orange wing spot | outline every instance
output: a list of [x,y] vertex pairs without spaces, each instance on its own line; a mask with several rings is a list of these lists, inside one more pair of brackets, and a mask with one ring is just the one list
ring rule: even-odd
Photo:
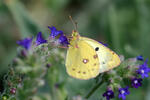
[[98,58],[98,55],[97,54],[93,56],[94,59]]
[[105,64],[104,60],[102,63],[103,64]]

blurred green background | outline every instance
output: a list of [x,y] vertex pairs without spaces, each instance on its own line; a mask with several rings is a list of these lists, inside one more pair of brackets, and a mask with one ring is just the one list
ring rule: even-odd
[[[146,58],[150,58],[150,0],[1,0],[0,3],[0,79],[2,80],[3,75],[8,71],[8,65],[16,55],[16,41],[25,37],[34,36],[40,31],[42,31],[46,37],[49,33],[47,26],[52,25],[56,27],[57,29],[62,30],[65,34],[70,35],[74,28],[68,16],[71,15],[78,24],[78,30],[82,36],[86,36],[102,42],[107,43],[109,47],[119,54],[123,55],[127,58],[142,55]],[[131,89],[131,95],[127,96],[127,100],[134,100],[132,99],[141,100],[150,100],[150,81],[148,78],[144,83],[143,87],[139,89]],[[98,99],[104,91],[104,89],[99,88],[99,92],[97,94],[93,95],[95,99],[90,100],[100,100]],[[70,92],[80,91],[81,86],[77,85],[77,82],[75,87],[74,85],[70,88]],[[86,91],[86,85],[83,89],[83,91]],[[84,81],[84,86],[86,83]]]

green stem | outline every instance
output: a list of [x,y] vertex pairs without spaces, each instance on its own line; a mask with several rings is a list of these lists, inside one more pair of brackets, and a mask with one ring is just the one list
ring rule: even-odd
[[104,80],[101,81],[94,86],[88,93],[85,97],[87,100],[100,86],[102,85],[103,81]]

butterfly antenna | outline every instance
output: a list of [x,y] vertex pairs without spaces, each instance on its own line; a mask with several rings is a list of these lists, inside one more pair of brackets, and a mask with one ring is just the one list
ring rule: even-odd
[[72,16],[69,16],[69,20],[70,19],[72,23],[75,28],[76,32],[77,30],[77,22],[73,21]]

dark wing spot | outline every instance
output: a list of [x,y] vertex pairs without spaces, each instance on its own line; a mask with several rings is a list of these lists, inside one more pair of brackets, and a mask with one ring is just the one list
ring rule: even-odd
[[81,73],[79,70],[78,73]]
[[86,72],[83,72],[83,74],[86,74]]
[[98,51],[99,49],[99,47],[97,47],[96,46],[95,51]]
[[102,64],[105,64],[105,62],[102,62]]
[[95,66],[98,64],[94,63],[94,67]]

